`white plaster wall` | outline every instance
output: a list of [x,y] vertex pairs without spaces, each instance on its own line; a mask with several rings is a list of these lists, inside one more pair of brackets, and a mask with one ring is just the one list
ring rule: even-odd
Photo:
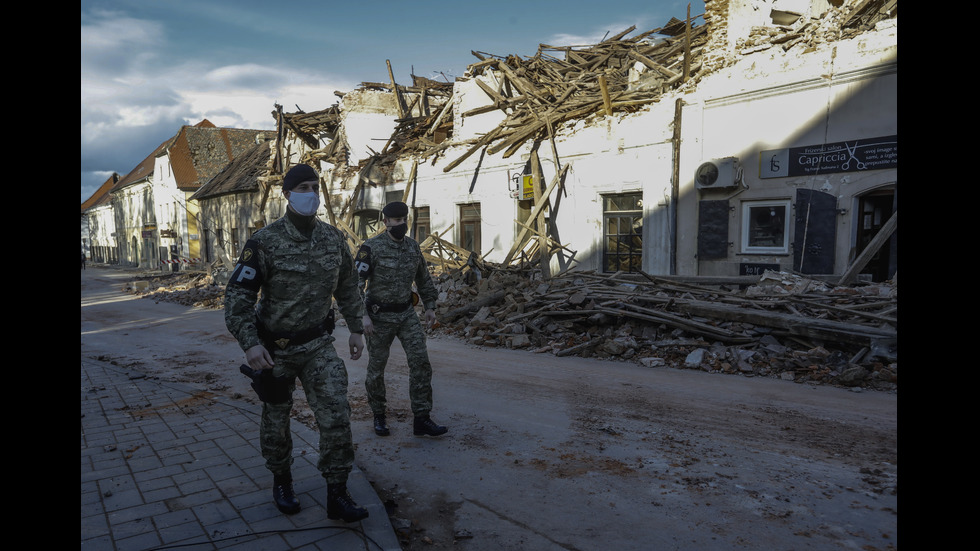
[[[150,269],[158,267],[158,258],[154,258],[149,251],[144,249],[144,241],[142,237],[142,230],[145,225],[155,225],[152,183],[151,179],[146,179],[113,193],[113,206],[116,223],[117,239],[120,244],[120,262],[125,264],[134,265]],[[138,249],[134,250],[132,245],[134,238]]]
[[[179,253],[181,258],[189,258],[187,226],[186,194],[178,189],[170,160],[169,153],[156,157],[154,164],[153,192],[154,198],[154,214],[157,222],[156,241],[156,246],[167,250],[166,260],[170,259],[169,247],[175,244],[179,245]],[[161,231],[167,229],[175,231],[175,237],[171,238],[161,237]],[[169,269],[169,265],[164,268]]]
[[485,113],[463,117],[462,114],[473,109],[493,104],[492,98],[475,82],[480,80],[502,95],[501,84],[494,71],[486,71],[485,73],[467,80],[458,80],[454,83],[453,108],[453,132],[455,141],[479,138],[497,127],[507,116],[504,112],[498,109]]
[[343,137],[350,151],[349,166],[357,166],[359,162],[381,152],[397,126],[398,109],[392,93],[373,90],[357,90],[346,93],[340,104]]
[[90,208],[86,213],[88,222],[88,236],[90,240],[90,246],[95,247],[102,247],[115,248],[117,244],[115,236],[115,220],[111,204]]
[[[546,187],[553,181],[560,165],[570,165],[563,192],[556,188],[550,197],[560,242],[576,252],[577,269],[601,270],[601,240],[603,220],[602,194],[642,191],[644,199],[644,270],[659,274],[668,273],[670,262],[669,208],[671,163],[670,121],[673,116],[673,105],[656,110],[579,122],[557,133],[555,147],[558,153],[557,163],[549,141],[541,142],[538,152]],[[453,227],[446,237],[459,244],[459,204],[481,202],[483,254],[488,261],[502,263],[522,228],[514,220],[518,218],[518,202],[510,195],[508,175],[521,173],[530,154],[531,143],[526,143],[518,152],[506,159],[500,153],[483,157],[477,151],[447,174],[443,169],[466,151],[468,146],[456,146],[446,151],[434,167],[429,162],[418,165],[416,205],[429,206],[432,232],[437,233]],[[552,260],[552,271],[557,272],[560,267],[557,259]]]
[[[800,54],[798,48],[787,53],[778,47],[744,57],[728,69],[705,77],[695,93],[685,96],[682,129],[678,272],[683,275],[735,275],[739,262],[779,263],[789,268],[792,264],[792,252],[783,256],[740,256],[741,201],[760,199],[794,199],[800,186],[838,196],[839,208],[851,208],[854,197],[878,186],[895,183],[897,176],[895,169],[787,178],[760,179],[760,151],[897,134],[897,44],[894,21],[886,23],[873,35],[822,46],[812,53]],[[697,262],[698,201],[702,199],[730,199],[734,208],[729,226],[730,256],[723,261]],[[694,170],[706,159],[737,156],[743,169],[745,188],[713,191],[696,191],[693,181]],[[846,268],[853,238],[853,218],[841,216],[837,233],[835,272],[840,273]]]

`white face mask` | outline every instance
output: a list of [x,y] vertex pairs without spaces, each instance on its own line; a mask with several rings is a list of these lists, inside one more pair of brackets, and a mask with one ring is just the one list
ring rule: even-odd
[[302,193],[296,192],[290,192],[288,199],[289,204],[299,215],[308,216],[315,214],[319,206],[319,195],[315,192]]

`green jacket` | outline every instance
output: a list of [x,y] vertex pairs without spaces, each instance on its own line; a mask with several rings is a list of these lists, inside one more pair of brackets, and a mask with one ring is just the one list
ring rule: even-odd
[[439,293],[435,287],[418,243],[407,235],[399,243],[386,232],[363,242],[355,257],[355,265],[359,279],[359,287],[365,292],[365,298],[378,303],[399,304],[412,300],[413,283],[416,286],[422,303],[426,309],[435,309]]
[[351,254],[343,234],[333,226],[316,219],[309,238],[299,231],[286,215],[271,224],[255,232],[247,242],[226,287],[224,309],[226,326],[245,351],[260,343],[255,320],[260,319],[269,330],[275,332],[298,331],[312,327],[326,318],[332,306],[332,299],[336,298],[339,309],[352,333],[362,333],[364,308]]

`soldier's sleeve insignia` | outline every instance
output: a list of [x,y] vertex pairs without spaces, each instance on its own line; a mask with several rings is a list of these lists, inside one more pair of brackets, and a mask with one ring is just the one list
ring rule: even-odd
[[252,291],[258,291],[261,286],[262,280],[262,274],[258,260],[258,256],[255,252],[259,244],[251,239],[246,242],[241,255],[229,279],[228,285],[235,285],[240,286]]
[[370,247],[366,245],[362,245],[358,251],[355,258],[355,268],[359,277],[366,277],[371,272],[371,251]]

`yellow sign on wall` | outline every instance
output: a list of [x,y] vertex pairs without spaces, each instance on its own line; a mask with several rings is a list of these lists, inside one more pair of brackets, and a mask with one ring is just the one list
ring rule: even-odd
[[525,200],[534,198],[534,189],[532,175],[523,175],[522,182],[522,188],[521,199]]

